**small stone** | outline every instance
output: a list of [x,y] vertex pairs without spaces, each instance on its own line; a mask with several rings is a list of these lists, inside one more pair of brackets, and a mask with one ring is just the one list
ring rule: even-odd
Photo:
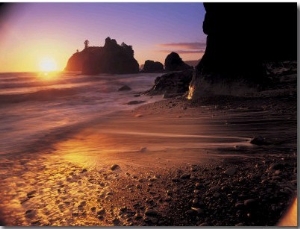
[[203,210],[200,208],[193,207],[190,209],[194,211],[198,214],[196,215],[200,215],[203,214]]
[[228,169],[224,171],[224,175],[225,174],[229,176],[231,176],[235,174],[236,172],[236,168],[234,167],[230,167],[232,168],[228,168]]
[[141,219],[142,217],[142,215],[138,213],[137,213],[134,215],[134,219],[137,220]]
[[146,152],[147,151],[147,147],[141,147],[140,150],[140,152]]
[[72,216],[77,217],[78,217],[79,213],[78,212],[74,212],[73,211]]
[[282,170],[284,167],[284,165],[280,163],[274,163],[270,165],[269,170]]
[[239,209],[244,207],[244,203],[240,202],[239,202],[235,204],[235,207]]
[[166,197],[165,200],[167,202],[169,202],[173,199],[170,197]]
[[192,201],[192,205],[196,207],[197,206],[199,205],[199,199],[198,198],[194,198]]
[[213,197],[218,198],[220,195],[221,194],[217,192],[213,194]]
[[40,220],[35,220],[37,221],[32,221],[31,224],[33,226],[39,226],[40,224]]
[[258,202],[254,199],[248,199],[244,201],[244,205],[248,207],[250,207],[256,204]]
[[159,213],[155,210],[151,209],[147,209],[145,212],[145,215],[150,216],[157,216],[158,214]]
[[186,213],[188,215],[193,216],[191,215],[195,215],[198,213],[196,211],[189,209],[191,210],[187,210]]
[[28,218],[33,218],[35,216],[36,212],[37,211],[31,210],[27,210],[25,213],[25,217]]
[[202,188],[204,186],[198,182],[195,184],[195,188],[198,189]]
[[97,215],[104,215],[105,214],[105,210],[106,209],[102,208],[97,212]]
[[266,139],[261,136],[257,136],[259,137],[255,137],[249,142],[252,144],[260,146],[263,145],[270,145],[270,143],[269,143],[265,140]]
[[87,168],[86,170],[85,168],[80,172],[83,173],[87,172]]
[[190,179],[191,175],[189,174],[184,174],[179,178],[184,179]]
[[36,193],[36,190],[32,190],[34,191],[29,191],[31,192],[27,193],[27,197],[30,198],[34,197]]
[[117,90],[120,91],[128,91],[132,89],[129,87],[130,86],[125,85],[121,87]]
[[124,207],[120,208],[120,211],[123,212],[127,211],[127,207],[126,206],[122,206]]
[[150,180],[148,181],[151,181],[152,182],[157,180],[157,177],[153,177],[148,179]]
[[195,193],[193,194],[199,194],[200,192],[200,191],[196,189],[197,190],[192,191]]
[[131,101],[126,104],[128,105],[134,105],[143,103],[146,101],[141,101],[133,100],[135,101]]
[[114,218],[112,222],[113,222],[114,226],[119,226],[120,224],[120,220],[118,218]]
[[113,171],[119,168],[120,168],[120,166],[116,164],[115,164],[111,166],[111,170]]

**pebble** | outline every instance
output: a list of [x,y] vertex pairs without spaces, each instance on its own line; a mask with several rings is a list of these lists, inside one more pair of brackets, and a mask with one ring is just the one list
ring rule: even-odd
[[244,207],[244,203],[240,202],[239,202],[235,204],[235,207],[238,208],[243,208]]
[[32,210],[27,210],[25,213],[25,217],[29,218],[33,218],[36,214],[36,211]]
[[147,209],[145,212],[145,215],[150,216],[157,216],[158,214],[159,213],[155,210],[151,209]]
[[252,144],[260,146],[263,145],[268,145],[271,143],[269,143],[265,140],[266,139],[261,136],[257,136],[259,137],[255,137],[249,142]]
[[179,179],[177,178],[172,178],[172,181],[175,182],[179,182]]
[[198,182],[195,184],[195,188],[198,189],[202,188],[204,186]]
[[231,176],[235,174],[236,172],[236,168],[234,167],[230,167],[232,168],[228,168],[228,169],[224,171],[224,175],[225,174],[229,176]]
[[199,203],[199,199],[198,198],[194,198],[192,201],[193,206],[197,206]]
[[102,208],[98,211],[97,210],[97,215],[101,215],[105,214],[105,210],[106,209]]
[[189,174],[183,174],[183,176],[182,174],[180,178],[183,179],[190,179],[191,175]]
[[194,211],[199,215],[203,214],[203,210],[200,208],[193,207],[190,209]]
[[141,147],[140,150],[140,152],[146,152],[147,151],[147,147]]
[[113,171],[119,168],[120,168],[120,166],[116,164],[115,164],[111,166],[111,170]]
[[248,199],[244,201],[244,205],[248,207],[251,206],[255,205],[257,202],[257,200],[255,199]]
[[83,173],[87,172],[87,168],[86,170],[85,168],[80,172]]
[[27,197],[30,198],[34,197],[36,193],[36,190],[32,190],[34,191],[31,191],[27,193]]
[[127,105],[134,105],[143,103],[146,101],[142,101],[134,100],[129,102],[128,101]]
[[118,218],[114,218],[112,222],[113,222],[114,226],[119,226],[120,224],[120,220]]
[[138,213],[137,213],[134,215],[134,219],[137,220],[141,219],[142,217],[142,215]]
[[200,192],[200,191],[196,189],[197,190],[192,191],[195,193],[193,194],[199,194]]
[[269,170],[280,170],[284,168],[284,165],[280,163],[274,163],[270,165]]
[[221,194],[217,192],[213,194],[213,197],[218,198],[220,195]]
[[125,85],[121,87],[117,90],[120,91],[128,91],[132,89],[129,87],[130,86]]
[[189,209],[191,210],[187,210],[186,213],[188,215],[196,215],[198,213],[196,211]]

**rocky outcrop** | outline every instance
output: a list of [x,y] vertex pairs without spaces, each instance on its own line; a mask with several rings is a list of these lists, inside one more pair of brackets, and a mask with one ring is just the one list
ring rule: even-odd
[[159,72],[163,72],[164,70],[163,64],[159,62],[155,62],[151,60],[146,60],[144,64],[143,70],[142,70],[143,72],[152,73]]
[[264,66],[264,62],[273,61],[296,60],[297,56],[297,3],[204,3],[206,13],[203,25],[203,30],[207,37],[207,44],[204,56],[198,65],[190,88],[190,98],[194,97],[200,92],[203,82],[211,84],[222,83],[228,85],[233,82],[242,81],[249,85],[262,85],[267,82],[266,73]]
[[182,71],[190,69],[192,69],[192,67],[183,62],[178,53],[172,52],[166,57],[165,62],[165,70],[168,71]]
[[165,98],[184,95],[188,90],[189,89],[189,85],[191,81],[193,73],[193,70],[185,70],[187,71],[177,72],[172,72],[168,73],[156,78],[155,81],[155,85],[149,90],[144,94],[151,95],[156,95],[163,94]]
[[104,47],[85,47],[85,49],[72,55],[73,56],[69,59],[65,70],[70,71],[80,71],[84,74],[97,74],[101,73],[118,74],[122,74],[139,73],[139,66],[138,62],[134,59],[134,52],[132,46],[126,45],[124,42],[120,45],[117,44],[116,40],[109,38],[106,38]]

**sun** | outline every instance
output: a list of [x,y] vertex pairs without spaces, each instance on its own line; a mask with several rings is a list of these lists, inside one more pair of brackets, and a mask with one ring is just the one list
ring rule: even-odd
[[49,57],[46,57],[42,58],[39,62],[39,70],[43,72],[50,72],[57,71],[58,69],[56,61],[53,58]]

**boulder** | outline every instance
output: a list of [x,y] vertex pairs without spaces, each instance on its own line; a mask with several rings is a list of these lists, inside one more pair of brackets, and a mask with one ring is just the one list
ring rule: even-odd
[[163,69],[163,64],[159,62],[155,62],[151,60],[146,60],[144,64],[143,71],[143,72],[152,73],[159,72],[163,72],[164,68]]
[[[154,86],[149,90],[145,92],[145,94],[150,95],[154,95],[165,94],[166,97],[172,97],[185,94],[189,89],[189,85],[191,81],[193,73],[193,70],[188,70],[186,71],[178,72],[174,72],[168,73],[156,78],[155,81]],[[169,95],[171,96],[166,96]]]
[[194,68],[190,66],[183,62],[178,53],[174,52],[172,52],[166,57],[165,62],[165,70],[168,71],[182,71],[190,69],[192,69]]

